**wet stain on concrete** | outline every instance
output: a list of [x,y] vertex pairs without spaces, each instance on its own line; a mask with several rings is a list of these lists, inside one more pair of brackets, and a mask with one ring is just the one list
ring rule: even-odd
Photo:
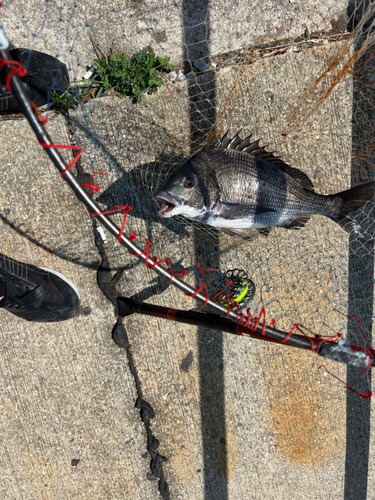
[[190,351],[189,352],[186,356],[182,361],[180,365],[180,369],[185,372],[188,373],[191,366],[193,362],[193,353],[194,352]]
[[274,435],[274,439],[278,450],[284,459],[295,465],[307,466],[313,469],[320,469],[332,456],[345,455],[345,407],[340,398],[341,392],[345,398],[345,391],[333,381],[324,377],[317,369],[321,363],[321,359],[316,359],[312,353],[290,349],[286,352],[287,347],[271,346],[267,358],[268,362],[262,364],[268,388],[269,406],[267,413],[267,422]]

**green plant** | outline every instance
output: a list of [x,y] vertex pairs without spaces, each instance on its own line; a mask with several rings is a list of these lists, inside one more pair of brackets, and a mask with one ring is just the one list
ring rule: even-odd
[[108,59],[104,58],[98,59],[93,61],[94,71],[90,80],[85,79],[86,85],[76,86],[69,87],[64,95],[60,95],[55,92],[51,92],[50,99],[57,112],[67,111],[76,108],[82,99],[86,101],[94,97],[99,97],[102,93],[114,88],[119,97],[129,96],[133,97],[140,103],[143,94],[156,92],[157,88],[163,85],[163,81],[157,74],[157,72],[169,72],[174,70],[173,66],[169,64],[170,57],[160,58],[150,51],[141,51],[131,57],[125,54],[120,53],[116,54],[111,54]]
[[77,105],[77,103],[73,96],[69,95],[69,90],[67,90],[64,95],[60,95],[56,92],[51,92],[50,98],[51,102],[54,106],[56,109],[56,111],[66,111],[69,109],[74,109]]
[[70,109],[74,109],[77,107],[78,103],[77,93],[75,92],[75,88],[68,88],[64,95],[60,95],[53,91],[50,95],[50,100],[53,104],[57,112],[66,111]]
[[162,58],[158,57],[153,52],[141,51],[131,57],[125,54],[120,53],[116,54],[111,54],[107,61],[104,57],[93,62],[94,70],[92,77],[92,81],[99,84],[99,90],[96,95],[97,98],[101,93],[114,88],[117,93],[120,97],[128,96],[132,96],[140,103],[143,94],[156,92],[157,88],[163,85],[163,80],[157,74],[157,72],[168,72],[174,70],[173,66],[169,64],[170,57]]
[[70,86],[62,96],[57,93],[53,91],[50,95],[50,100],[54,107],[57,112],[67,111],[67,110],[76,108],[81,100],[90,94],[92,91],[91,87],[81,86]]

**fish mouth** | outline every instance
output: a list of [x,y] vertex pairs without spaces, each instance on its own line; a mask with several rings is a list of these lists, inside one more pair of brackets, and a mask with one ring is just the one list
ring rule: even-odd
[[162,207],[160,211],[158,213],[161,218],[168,218],[173,216],[173,211],[179,203],[179,200],[166,193],[159,193],[156,197],[158,201],[162,202]]

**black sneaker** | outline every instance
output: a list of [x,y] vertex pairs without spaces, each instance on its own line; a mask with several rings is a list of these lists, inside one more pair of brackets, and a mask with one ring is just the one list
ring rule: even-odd
[[[21,63],[27,70],[27,74],[22,80],[25,85],[31,99],[35,104],[37,108],[42,107],[50,102],[50,92],[56,92],[60,95],[63,95],[69,86],[69,76],[66,66],[54,57],[43,53],[27,49],[14,49],[10,51],[12,59]],[[18,101],[15,96],[7,91],[3,77],[0,98],[0,113],[16,113],[21,111]]]
[[48,269],[40,268],[30,265],[21,263],[0,254],[0,297],[4,297],[0,301],[0,307],[26,320],[36,322],[58,322],[73,318],[77,312],[80,300],[78,292],[72,283],[59,273]]

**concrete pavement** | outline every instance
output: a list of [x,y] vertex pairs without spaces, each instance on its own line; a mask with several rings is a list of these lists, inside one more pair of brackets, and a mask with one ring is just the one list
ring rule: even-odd
[[[317,369],[322,360],[313,354],[208,331],[198,334],[193,327],[133,315],[124,321],[127,350],[114,345],[111,336],[116,319],[113,306],[97,286],[97,271],[101,258],[94,240],[96,234],[90,217],[59,177],[24,120],[0,122],[1,222],[2,252],[16,259],[59,270],[77,285],[83,303],[76,319],[57,325],[32,325],[4,312],[1,323],[0,364],[1,491],[3,499],[157,499],[159,482],[151,473],[145,426],[135,405],[140,393],[155,413],[149,428],[159,443],[158,452],[169,460],[162,465],[171,499],[207,500],[252,499],[349,499],[345,486],[346,394],[344,387]],[[208,266],[213,252],[210,232],[201,237],[200,249],[193,232],[173,225],[162,227],[150,192],[190,150],[192,84],[206,101],[204,91],[213,81],[216,99],[208,104],[219,114],[237,79],[237,65],[225,64],[196,80],[168,84],[138,105],[115,97],[103,97],[70,114],[70,120],[50,115],[48,129],[56,143],[77,143],[83,150],[81,165],[85,172],[105,172],[110,175],[95,178],[103,193],[98,198],[103,209],[121,202],[135,206],[126,228],[148,236],[158,257],[169,257],[184,268],[195,265],[198,258]],[[236,9],[222,2],[209,9],[209,38],[187,28],[199,24],[190,10],[202,4],[169,6],[163,3],[114,5],[90,3],[56,5],[31,3],[22,17],[16,15],[20,6],[10,1],[0,15],[12,43],[23,46],[36,34],[34,48],[45,51],[70,64],[71,74],[80,78],[93,59],[90,31],[105,52],[112,46],[132,52],[149,45],[182,64],[182,32],[208,40],[214,57],[252,45],[269,29],[289,17],[294,2],[266,2],[250,6],[241,1]],[[238,87],[222,120],[233,134],[242,127],[264,141],[286,161],[307,173],[320,193],[335,192],[349,187],[351,150],[352,82],[348,75],[316,114],[285,139],[280,134],[284,112],[294,100],[299,84],[316,74],[326,54],[321,48],[280,54],[252,67]],[[223,268],[246,267],[258,288],[252,307],[267,306],[268,319],[277,318],[279,328],[289,328],[298,320],[321,335],[327,333],[322,324],[345,334],[346,319],[333,311],[334,307],[346,309],[348,270],[348,236],[331,221],[315,216],[302,232],[276,230],[245,245],[220,237],[220,264]],[[172,307],[194,308],[194,301],[176,292],[148,271],[107,235],[108,244],[103,245],[112,277],[120,268],[125,271],[116,288],[121,294]],[[346,6],[335,1],[330,12],[327,3],[318,7],[328,19],[339,18]],[[345,381],[345,367],[326,362],[327,368]],[[368,485],[373,483],[373,444],[370,440]],[[354,500],[366,500],[366,493],[356,491]],[[364,429],[367,424],[365,413],[358,413]]]

